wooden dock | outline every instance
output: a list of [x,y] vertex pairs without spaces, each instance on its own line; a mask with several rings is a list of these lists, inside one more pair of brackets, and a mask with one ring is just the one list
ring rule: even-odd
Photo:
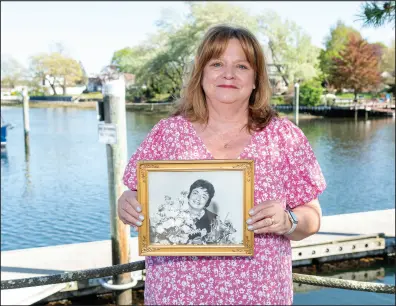
[[[363,117],[367,119],[371,117],[395,117],[395,104],[389,103],[382,103],[369,102],[365,103],[350,103],[327,105],[313,106],[299,105],[299,113],[306,113],[317,116],[332,117]],[[293,111],[293,105],[288,105],[272,105],[276,110],[283,111]]]
[[[329,216],[323,217],[320,232],[302,241],[292,241],[293,266],[310,264],[313,260],[322,261],[330,261],[336,259],[345,259],[363,257],[374,255],[394,253],[395,247],[395,209]],[[111,245],[110,240],[101,241],[17,250],[1,251],[1,280],[14,279],[55,274],[71,271],[99,268],[111,265]],[[91,294],[100,292],[101,287],[97,278],[81,282],[75,282],[36,287],[6,290],[1,290],[1,305],[30,305],[56,294],[75,296],[81,291],[90,290]],[[138,243],[137,238],[130,238],[131,262],[145,259],[138,256]],[[138,280],[143,279],[142,271],[135,271],[132,276]]]

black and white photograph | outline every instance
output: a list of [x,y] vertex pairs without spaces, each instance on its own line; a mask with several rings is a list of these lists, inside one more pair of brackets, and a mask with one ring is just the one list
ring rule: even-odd
[[243,244],[243,196],[244,188],[242,171],[213,171],[209,172],[197,171],[195,172],[150,172],[148,176],[148,196],[150,205],[149,210],[150,243],[164,245],[207,245],[214,244],[218,245]]
[[147,256],[252,256],[254,251],[254,241],[253,232],[248,230],[245,221],[249,216],[249,212],[253,206],[254,194],[253,184],[254,178],[254,162],[250,160],[195,160],[193,161],[139,161],[137,169],[138,175],[138,200],[147,215],[139,232],[139,255]]

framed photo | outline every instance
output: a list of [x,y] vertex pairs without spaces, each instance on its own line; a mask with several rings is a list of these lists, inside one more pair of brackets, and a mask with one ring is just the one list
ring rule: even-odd
[[250,160],[191,160],[187,161],[139,161],[137,166],[138,188],[138,200],[141,205],[146,218],[139,230],[139,255],[144,256],[254,256],[254,233],[247,229],[246,221],[249,217],[248,213],[253,206],[254,198],[254,162]]

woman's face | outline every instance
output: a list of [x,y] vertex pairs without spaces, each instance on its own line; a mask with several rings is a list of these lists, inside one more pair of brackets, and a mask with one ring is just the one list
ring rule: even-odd
[[198,211],[202,210],[205,206],[209,198],[209,195],[205,188],[198,187],[198,188],[193,189],[190,195],[188,202],[191,209],[194,210]]
[[228,44],[226,49],[220,58],[216,59],[211,59],[206,65],[203,72],[202,85],[207,101],[214,103],[223,103],[227,104],[238,103],[247,103],[254,87],[255,72],[248,62],[244,52],[238,39],[231,39]]

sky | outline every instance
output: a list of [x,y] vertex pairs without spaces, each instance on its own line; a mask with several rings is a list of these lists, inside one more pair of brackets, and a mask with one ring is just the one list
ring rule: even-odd
[[[56,43],[64,45],[68,54],[77,60],[81,61],[87,73],[92,74],[99,73],[102,68],[110,63],[114,51],[127,47],[132,47],[144,41],[150,33],[155,33],[157,29],[156,22],[162,17],[161,12],[165,9],[170,11],[177,16],[183,17],[188,11],[185,3],[168,1],[154,2],[127,1],[113,2],[94,1],[88,2],[79,1],[71,2],[5,2],[1,1],[1,58],[13,57],[27,67],[29,57],[35,54],[53,50]],[[277,12],[282,18],[294,21],[307,33],[311,36],[311,41],[315,46],[324,48],[323,41],[330,32],[330,28],[336,24],[337,20],[341,20],[347,25],[359,30],[363,37],[370,42],[382,42],[388,46],[395,35],[395,31],[390,24],[377,29],[371,28],[363,28],[362,23],[358,18],[362,1],[264,1],[252,2],[248,1],[240,2],[229,1],[228,3],[246,8],[253,15],[270,10]]]

